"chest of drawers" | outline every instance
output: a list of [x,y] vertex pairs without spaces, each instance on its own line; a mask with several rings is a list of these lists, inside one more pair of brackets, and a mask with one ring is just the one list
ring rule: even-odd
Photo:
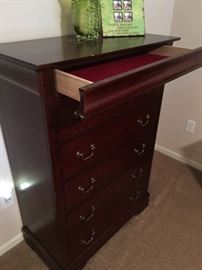
[[23,222],[22,230],[26,241],[42,258],[52,270],[77,270],[82,268],[90,257],[127,221],[133,216],[139,213],[148,205],[149,199],[148,186],[163,91],[165,83],[202,66],[202,49],[189,50],[172,47],[172,43],[179,39],[174,37],[151,35],[147,34],[143,37],[110,38],[88,43],[78,43],[73,36],[11,43],[0,45],[0,119],[16,189]]

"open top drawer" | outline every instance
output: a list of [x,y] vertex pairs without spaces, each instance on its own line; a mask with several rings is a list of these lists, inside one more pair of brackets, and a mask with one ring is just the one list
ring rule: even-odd
[[162,46],[146,54],[127,57],[121,59],[115,60],[78,69],[67,72],[59,70],[55,70],[56,90],[61,93],[80,102],[79,113],[83,118],[88,117],[100,112],[108,106],[121,103],[126,101],[138,94],[160,85],[162,85],[178,77],[202,66],[202,48],[191,50],[167,46]]

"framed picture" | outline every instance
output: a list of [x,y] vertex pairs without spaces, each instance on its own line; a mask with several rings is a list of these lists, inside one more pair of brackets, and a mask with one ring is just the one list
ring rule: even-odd
[[137,36],[144,35],[145,33],[144,7],[144,0],[100,0],[101,8],[102,21],[103,35],[104,37],[117,36]]

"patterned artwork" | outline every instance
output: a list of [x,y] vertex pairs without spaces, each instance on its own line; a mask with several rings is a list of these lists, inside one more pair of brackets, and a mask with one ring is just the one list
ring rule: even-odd
[[144,0],[100,0],[101,5],[102,21],[103,32],[103,36],[129,36],[144,35],[145,31],[144,12]]

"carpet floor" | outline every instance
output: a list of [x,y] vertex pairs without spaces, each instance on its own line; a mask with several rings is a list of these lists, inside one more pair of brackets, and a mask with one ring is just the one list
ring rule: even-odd
[[[133,218],[90,259],[83,270],[202,270],[202,173],[192,168],[187,166],[156,152],[154,158],[152,169],[150,188],[151,198],[150,205],[139,215]],[[48,269],[33,251],[23,242],[7,253],[0,257],[0,270],[46,270]]]

